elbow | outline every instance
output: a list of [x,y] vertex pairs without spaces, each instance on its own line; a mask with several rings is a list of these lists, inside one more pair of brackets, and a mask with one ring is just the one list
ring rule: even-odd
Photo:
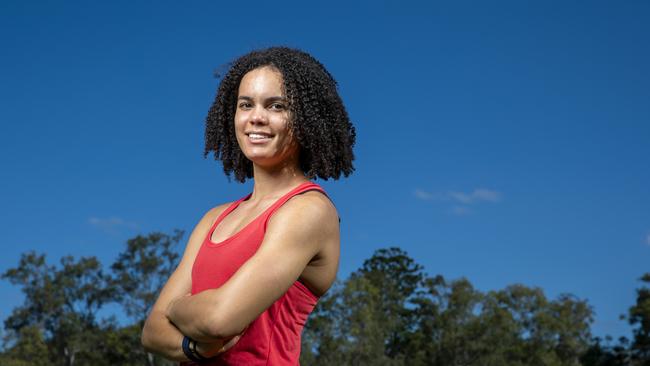
[[143,327],[141,334],[140,341],[142,346],[147,352],[152,353],[156,352],[154,334],[148,319],[147,319]]
[[151,352],[152,350],[151,348],[152,346],[147,323],[146,321],[145,324],[142,330],[140,340],[142,346],[147,352]]
[[150,342],[146,337],[144,334],[142,334],[141,339],[141,344],[144,350],[148,353],[153,353],[154,351]]
[[222,311],[214,311],[210,316],[208,323],[208,327],[207,331],[212,338],[225,339],[231,338],[242,333],[246,326],[246,324],[242,324],[236,320],[236,316],[229,315],[228,312]]

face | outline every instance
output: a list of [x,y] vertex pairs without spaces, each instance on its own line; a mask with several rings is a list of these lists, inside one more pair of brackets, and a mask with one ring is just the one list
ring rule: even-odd
[[292,133],[290,123],[291,115],[284,90],[282,75],[275,69],[267,66],[255,69],[245,74],[240,83],[235,118],[235,132],[240,147],[245,156],[254,163],[260,166],[267,167],[283,164],[292,164],[297,162],[298,145]]

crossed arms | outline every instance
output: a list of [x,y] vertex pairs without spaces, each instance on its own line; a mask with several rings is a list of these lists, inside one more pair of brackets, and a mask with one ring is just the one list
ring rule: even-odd
[[338,244],[338,217],[334,208],[329,201],[319,193],[299,195],[285,203],[269,220],[264,239],[258,251],[221,287],[189,296],[191,288],[191,269],[197,253],[214,220],[227,206],[223,205],[211,210],[202,218],[193,231],[180,264],[164,286],[145,323],[142,335],[142,345],[149,351],[177,361],[186,361],[181,346],[184,334],[196,340],[198,352],[207,357],[216,355],[233,345],[245,328],[276,300],[283,295],[298,278],[313,258],[317,256],[323,246],[334,241]]

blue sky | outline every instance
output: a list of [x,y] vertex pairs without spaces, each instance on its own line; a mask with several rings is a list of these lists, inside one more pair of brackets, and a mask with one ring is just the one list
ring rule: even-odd
[[[342,220],[342,254],[340,277],[345,278],[378,248],[400,245],[432,275],[441,274],[448,278],[466,277],[480,290],[500,289],[515,283],[541,287],[551,299],[566,291],[588,300],[596,312],[594,335],[630,335],[629,327],[617,318],[634,303],[638,277],[650,270],[650,130],[650,4],[642,1],[448,2],[373,1],[308,4],[304,2],[130,2],[0,2],[0,175],[1,272],[18,264],[21,253],[31,250],[46,253],[52,264],[64,255],[97,256],[107,265],[114,260],[128,238],[153,231],[191,230],[203,213],[213,206],[244,196],[252,187],[227,181],[218,162],[203,158],[203,122],[218,83],[212,71],[251,49],[277,44],[303,48],[322,61],[335,77],[357,131],[356,172],[346,180],[321,182],[335,201]],[[2,280],[1,319],[23,300],[20,291]]]

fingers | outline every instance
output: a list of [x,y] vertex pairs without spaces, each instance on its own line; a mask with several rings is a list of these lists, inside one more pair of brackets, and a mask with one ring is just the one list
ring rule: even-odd
[[215,343],[197,342],[197,349],[202,356],[210,358],[218,355],[227,351],[236,345],[248,327],[246,327],[240,334],[224,340]]
[[238,342],[241,337],[241,335],[238,335],[231,338],[231,339],[227,341],[219,351],[219,353],[221,353],[225,352],[231,348]]

